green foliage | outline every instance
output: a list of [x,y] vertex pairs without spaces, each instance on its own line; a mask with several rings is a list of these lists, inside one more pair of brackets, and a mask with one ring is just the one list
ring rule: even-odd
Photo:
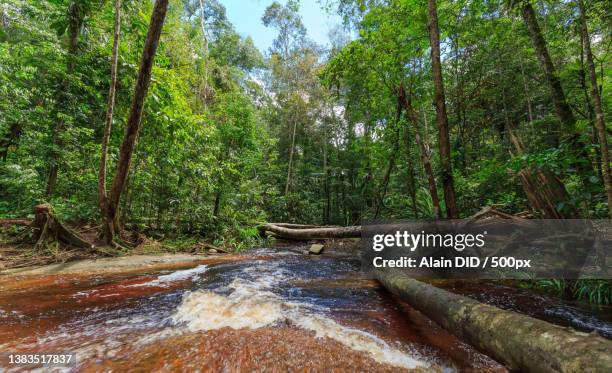
[[[240,36],[227,18],[222,2],[190,0],[173,0],[165,23],[142,119],[142,126],[120,208],[121,221],[127,226],[172,237],[194,234],[238,247],[244,242],[257,242],[251,227],[265,220],[307,223],[356,224],[371,218],[431,218],[435,212],[422,156],[430,158],[439,200],[443,199],[426,9],[416,0],[341,0],[325,2],[329,11],[336,11],[344,18],[346,29],[334,28],[329,49],[308,39],[297,1],[273,2],[262,16],[262,23],[276,35],[271,49],[262,55],[251,39]],[[605,217],[608,208],[598,159],[600,152],[593,126],[593,113],[573,2],[551,1],[536,5],[537,16],[570,106],[575,113],[580,139],[560,125],[530,37],[520,16],[502,0],[437,1],[442,44],[442,67],[450,132],[453,175],[461,217],[492,203],[511,213],[532,210],[517,173],[526,168],[550,170],[565,186],[568,197],[556,207],[562,211],[578,211],[582,217]],[[114,12],[111,1],[87,0],[0,0],[0,217],[28,216],[35,203],[51,201],[60,215],[68,220],[100,220],[97,204],[97,175],[108,88]],[[115,169],[152,8],[151,1],[125,1],[123,8],[116,105],[109,154],[109,170]],[[610,67],[605,36],[610,34],[603,1],[594,1],[589,8],[589,22],[602,92],[610,83]],[[406,90],[416,115],[398,114],[399,87]],[[52,196],[45,196],[45,184],[54,161],[59,167],[58,183]],[[513,127],[526,145],[518,152],[509,135]],[[604,113],[610,112],[610,95],[603,94]],[[576,144],[583,144],[585,156],[574,151]],[[417,134],[424,144],[424,152],[416,143]],[[580,298],[590,296],[590,290],[580,291]],[[76,46],[70,43],[76,29]],[[76,19],[79,28],[69,28]]]
[[534,289],[562,296],[567,295],[578,300],[583,300],[593,304],[602,305],[608,305],[612,304],[612,281],[607,279],[580,279],[573,281],[558,279],[543,279],[541,280],[527,280],[519,282],[519,286],[526,288]]
[[582,279],[575,282],[572,290],[573,294],[576,299],[587,300],[591,303],[602,305],[608,305],[612,304],[612,281],[608,280],[594,279]]

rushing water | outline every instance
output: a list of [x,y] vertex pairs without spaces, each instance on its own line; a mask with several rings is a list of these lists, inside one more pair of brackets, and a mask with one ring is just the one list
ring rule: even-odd
[[[126,273],[93,276],[59,275],[31,277],[0,283],[0,352],[77,352],[78,365],[70,370],[99,372],[114,371],[280,371],[408,371],[506,371],[502,366],[446,332],[411,307],[390,297],[377,283],[364,277],[359,271],[360,264],[354,256],[338,254],[329,256],[313,257],[290,251],[259,250],[243,257],[208,258],[183,268],[151,269]],[[4,366],[7,371],[20,370]]]

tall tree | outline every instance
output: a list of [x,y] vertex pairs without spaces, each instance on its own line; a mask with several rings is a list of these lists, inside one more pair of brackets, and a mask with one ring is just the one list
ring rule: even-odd
[[[103,220],[109,216],[108,211],[108,197],[106,187],[107,159],[108,155],[108,145],[112,128],[113,115],[115,104],[116,86],[117,76],[118,56],[120,37],[121,13],[121,0],[115,0],[114,9],[115,7],[115,16],[113,38],[113,44],[111,62],[110,83],[108,101],[105,123],[101,147],[101,154],[98,177],[98,190],[99,204]],[[103,227],[106,231],[102,234],[106,237],[113,237],[113,232],[107,230],[113,223],[104,221]]]
[[549,54],[547,46],[536,17],[534,9],[529,0],[523,0],[521,3],[521,14],[524,22],[527,28],[541,66],[544,72],[546,81],[548,85],[557,116],[567,130],[573,131],[576,120],[570,107],[567,102],[558,74]]
[[597,131],[601,154],[601,165],[603,178],[607,196],[609,213],[612,218],[612,179],[610,165],[610,157],[607,136],[606,126],[602,104],[598,86],[597,77],[591,45],[590,36],[588,31],[586,11],[583,0],[578,0],[579,14],[579,26],[586,59],[586,63],[591,83],[591,98],[593,102],[595,110],[595,123]]
[[[69,99],[66,95],[70,85],[70,80],[75,70],[76,66],[78,49],[79,35],[84,19],[88,4],[87,0],[74,0],[69,3],[67,16],[68,22],[68,50],[66,70],[66,76],[61,85],[58,96],[57,104],[59,108],[58,114],[64,109],[63,106],[68,104]],[[63,115],[58,115],[58,119],[52,130],[52,146],[49,155],[49,167],[47,180],[46,193],[47,198],[52,197],[57,183],[61,155],[60,152],[64,142],[62,137],[66,129],[66,124]]]
[[430,40],[433,82],[434,86],[434,101],[436,109],[436,113],[439,137],[439,147],[442,170],[442,179],[447,216],[449,218],[457,218],[458,216],[452,170],[452,164],[450,142],[449,128],[444,89],[440,56],[440,34],[438,24],[437,5],[435,0],[428,0],[428,22],[427,22]]
[[284,6],[275,1],[266,10],[261,20],[268,27],[275,27],[278,31],[278,36],[273,42],[272,53],[278,56],[280,70],[274,78],[278,80],[280,99],[284,99],[288,113],[284,114],[289,126],[289,133],[291,133],[287,168],[287,174],[284,191],[285,196],[289,193],[292,181],[294,170],[296,139],[299,121],[294,108],[290,108],[291,104],[302,99],[295,97],[299,90],[299,80],[304,77],[299,76],[298,62],[299,50],[305,42],[306,29],[303,24],[299,12],[299,2],[291,0]]
[[114,241],[116,221],[119,203],[131,164],[132,157],[140,130],[145,98],[150,84],[150,79],[155,56],[168,7],[168,0],[156,0],[151,17],[149,28],[144,46],[134,93],[128,116],[125,135],[120,150],[117,171],[112,184],[110,196],[105,210],[104,229],[106,242],[110,244]]
[[432,201],[434,217],[437,219],[441,218],[441,211],[435,179],[431,163],[430,154],[428,147],[421,138],[421,130],[417,113],[412,104],[412,94],[407,94],[403,85],[401,85],[399,89],[399,99],[402,103],[408,117],[411,122],[413,123],[415,130],[414,138],[419,150],[423,166],[428,183],[428,187]]

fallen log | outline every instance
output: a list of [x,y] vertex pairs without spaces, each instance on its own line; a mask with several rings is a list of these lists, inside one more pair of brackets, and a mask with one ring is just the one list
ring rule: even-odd
[[262,235],[268,232],[279,238],[297,240],[323,239],[342,238],[356,238],[361,237],[361,226],[337,227],[304,228],[297,229],[284,227],[277,224],[268,223],[259,226],[258,229]]
[[338,228],[341,226],[335,225],[321,225],[307,224],[285,223],[267,223],[277,226],[286,228],[297,229],[319,228]]
[[0,226],[12,226],[16,225],[21,226],[31,226],[33,220],[29,219],[10,219],[6,218],[8,219],[0,219]]
[[388,291],[398,296],[454,334],[466,340],[481,350],[504,364],[511,370],[534,372],[612,372],[612,342],[593,333],[589,334],[558,326],[530,317],[484,304],[463,296],[457,295],[413,279],[397,270],[375,271],[375,275]]
[[[298,240],[321,239],[346,238],[356,238],[361,237],[361,226],[350,226],[346,227],[336,226],[322,226],[305,224],[285,223],[265,223],[259,225],[258,228],[260,235],[265,236],[266,232],[272,233],[278,238]],[[490,218],[511,219],[514,224],[527,227],[534,225],[528,220],[508,214],[498,210],[492,206],[487,206],[464,221],[463,225],[466,226]]]

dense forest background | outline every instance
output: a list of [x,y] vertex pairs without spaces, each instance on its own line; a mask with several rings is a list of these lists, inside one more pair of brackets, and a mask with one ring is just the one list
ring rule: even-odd
[[[373,218],[412,218],[465,217],[492,203],[503,211],[546,217],[607,217],[611,196],[606,121],[610,108],[610,10],[607,1],[363,0],[322,1],[321,7],[341,15],[345,23],[330,34],[331,45],[324,47],[310,40],[298,12],[300,2],[272,3],[263,15],[255,15],[277,36],[270,51],[258,51],[251,39],[240,36],[227,18],[221,0],[170,0],[155,58],[134,152],[118,202],[117,224],[135,229],[246,239],[256,236],[255,222],[270,221],[351,225]],[[101,221],[98,177],[108,111],[117,3],[120,9],[114,110],[109,140],[106,180],[110,184],[120,164],[120,149],[126,129],[154,3],[148,0],[0,0],[0,217],[25,217],[36,203],[49,202],[64,219],[75,221]]]

